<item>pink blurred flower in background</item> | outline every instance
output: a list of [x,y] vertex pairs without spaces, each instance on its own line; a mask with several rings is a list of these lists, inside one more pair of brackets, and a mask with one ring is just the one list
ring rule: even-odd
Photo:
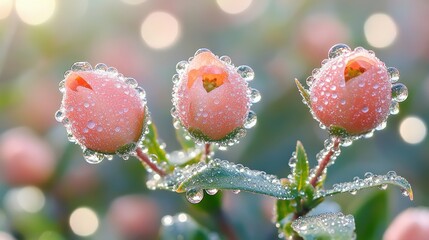
[[383,240],[425,240],[429,239],[429,208],[420,207],[418,208],[411,208],[407,209],[398,215],[393,221],[387,229],[383,236]]
[[42,185],[48,181],[52,175],[55,169],[57,159],[51,146],[42,139],[37,136],[28,128],[14,128],[3,133],[0,138],[0,177],[8,184],[13,186],[26,185]]

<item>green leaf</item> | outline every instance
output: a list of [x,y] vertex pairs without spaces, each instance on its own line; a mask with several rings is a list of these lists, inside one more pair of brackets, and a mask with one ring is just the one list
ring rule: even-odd
[[206,240],[204,239],[217,240],[221,238],[215,233],[211,232],[205,228],[200,225],[193,219],[189,215],[184,213],[181,213],[174,216],[164,216],[162,220],[162,224],[160,236],[160,240],[164,240],[179,239],[180,235],[180,239],[195,240]]
[[295,82],[301,95],[302,96],[305,103],[309,106],[311,105],[310,94],[309,96],[308,90],[304,88],[300,82],[299,83],[298,79],[295,79]]
[[356,222],[357,229],[356,231],[358,240],[375,240],[382,239],[383,232],[387,226],[388,210],[388,195],[386,191],[376,191],[373,195],[365,199],[365,200],[357,209],[354,214]]
[[353,181],[344,183],[334,184],[333,189],[327,190],[320,190],[315,194],[315,198],[324,197],[346,192],[355,193],[360,190],[364,189],[378,186],[382,189],[386,189],[388,184],[395,185],[400,187],[404,196],[409,196],[410,200],[413,200],[413,192],[411,186],[406,179],[402,177],[397,175],[394,171],[390,171],[385,175],[377,175],[370,173],[366,173],[365,179],[361,179],[356,176]]
[[155,124],[151,123],[152,124],[148,124],[148,132],[145,136],[143,140],[143,144],[146,146],[149,155],[154,155],[158,158],[156,159],[158,163],[165,162],[169,163],[168,162],[168,160],[166,152],[161,145],[158,140],[158,135],[157,130]]
[[284,233],[286,236],[290,236],[293,234],[293,230],[291,226],[291,222],[293,214],[296,210],[296,202],[292,200],[277,200],[276,203],[276,208],[275,210],[276,214],[275,218],[276,222],[276,226],[278,227],[279,231]]
[[299,195],[296,190],[282,184],[278,178],[261,171],[251,170],[240,164],[234,164],[227,161],[223,161],[219,159],[215,159],[206,163],[202,162],[181,168],[176,168],[173,173],[159,179],[149,179],[150,185],[153,188],[165,189],[179,192],[196,191],[205,189],[232,190],[236,190],[245,191],[267,195],[282,199],[292,199]]
[[[195,148],[196,147],[196,143],[195,142],[189,134],[182,126],[178,126],[176,129],[175,134],[176,132],[176,137],[183,150],[191,150]],[[177,124],[181,124],[179,123],[174,123]]]
[[354,219],[352,215],[346,215],[346,216],[341,213],[326,213],[321,215],[300,217],[292,223],[292,228],[302,237],[306,240],[345,240],[355,239],[355,224]]
[[308,184],[307,182],[309,174],[309,165],[307,155],[303,146],[301,142],[299,141],[297,142],[296,151],[296,165],[293,171],[294,178],[297,185],[297,187],[298,191],[299,191],[305,188]]

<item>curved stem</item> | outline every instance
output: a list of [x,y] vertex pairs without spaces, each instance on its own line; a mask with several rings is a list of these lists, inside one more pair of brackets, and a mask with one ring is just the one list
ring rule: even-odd
[[316,172],[313,177],[310,181],[310,183],[314,188],[318,184],[320,176],[322,176],[326,168],[331,161],[332,158],[336,152],[339,147],[341,141],[340,138],[335,137],[335,138],[331,139],[333,140],[333,146],[329,149],[328,150],[320,161],[318,167],[316,168]]
[[166,176],[166,175],[165,171],[160,168],[154,163],[151,161],[147,154],[144,153],[141,148],[137,148],[136,151],[136,155],[141,162],[143,163],[153,171],[160,175],[161,177]]

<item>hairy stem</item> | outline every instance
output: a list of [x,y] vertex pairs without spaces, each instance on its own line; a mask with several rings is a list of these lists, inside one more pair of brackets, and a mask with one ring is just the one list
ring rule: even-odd
[[313,177],[310,181],[310,184],[315,188],[319,181],[319,178],[323,175],[326,168],[331,161],[332,158],[336,152],[339,147],[341,140],[340,142],[340,138],[335,138],[337,137],[333,138],[332,137],[333,142],[333,146],[329,149],[328,150],[323,157],[319,162],[319,164],[316,169],[316,172]]
[[209,157],[210,159],[211,151],[211,145],[210,143],[206,143],[204,146],[204,155],[203,160],[208,161]]
[[137,148],[136,151],[136,152],[138,159],[153,171],[160,175],[161,177],[166,175],[165,171],[160,168],[156,164],[151,161],[147,154],[143,152],[141,148]]

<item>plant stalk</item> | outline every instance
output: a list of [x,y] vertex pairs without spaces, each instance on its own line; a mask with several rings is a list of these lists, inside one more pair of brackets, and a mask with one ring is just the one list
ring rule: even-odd
[[136,154],[138,159],[152,170],[161,176],[161,177],[166,176],[166,172],[160,168],[156,164],[152,162],[146,153],[145,154],[141,148],[137,148],[136,150]]

